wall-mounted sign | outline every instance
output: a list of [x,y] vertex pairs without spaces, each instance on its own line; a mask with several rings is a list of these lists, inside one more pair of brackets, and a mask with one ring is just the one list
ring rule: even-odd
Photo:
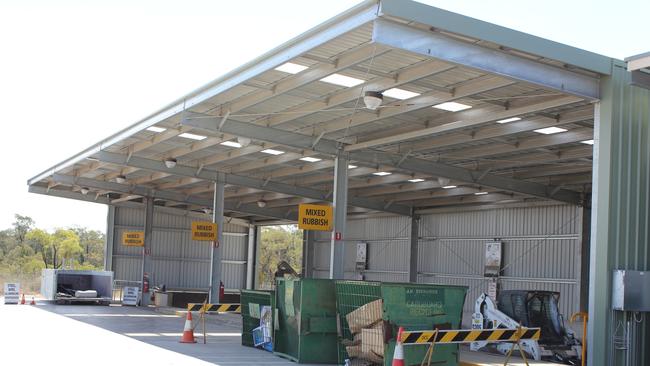
[[217,241],[217,224],[210,222],[192,222],[192,240],[199,241]]
[[485,244],[485,258],[484,277],[499,277],[501,269],[502,251],[502,242],[489,242]]
[[333,210],[331,206],[307,204],[299,204],[299,228],[305,230],[333,231]]
[[122,239],[122,244],[126,246],[144,246],[144,232],[140,231],[135,232],[133,231],[125,231],[127,232],[123,232]]

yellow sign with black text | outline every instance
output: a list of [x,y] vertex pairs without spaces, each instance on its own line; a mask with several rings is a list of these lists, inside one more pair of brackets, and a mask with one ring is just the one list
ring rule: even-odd
[[192,222],[192,240],[199,241],[217,241],[217,224],[210,222]]
[[333,227],[333,210],[331,206],[307,204],[299,204],[299,228],[305,230],[332,231]]
[[145,239],[143,238],[145,237],[144,232],[140,231],[135,232],[131,231],[125,231],[127,232],[123,232],[122,239],[122,244],[125,246],[136,246],[143,247]]

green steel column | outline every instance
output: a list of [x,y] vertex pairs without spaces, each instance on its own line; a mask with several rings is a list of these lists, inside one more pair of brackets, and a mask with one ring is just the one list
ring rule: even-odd
[[[601,78],[601,100],[595,110],[595,132],[591,238],[589,302],[588,359],[590,366],[650,365],[650,353],[642,345],[648,344],[650,335],[650,320],[646,317],[638,324],[630,312],[611,311],[611,278],[613,269],[650,270],[650,198],[648,192],[650,185],[650,91],[630,85],[630,73],[626,71],[625,62],[613,61],[612,75]],[[632,351],[614,345],[615,336],[619,341],[627,335],[627,322],[630,322],[630,332],[636,336]]]

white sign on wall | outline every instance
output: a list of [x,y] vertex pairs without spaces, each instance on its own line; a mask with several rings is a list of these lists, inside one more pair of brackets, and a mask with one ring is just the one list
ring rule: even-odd
[[129,305],[136,306],[138,301],[139,293],[139,287],[124,287],[123,289],[123,293],[122,304],[125,305]]
[[19,300],[20,292],[20,284],[18,283],[5,283],[4,288],[4,304],[18,304]]

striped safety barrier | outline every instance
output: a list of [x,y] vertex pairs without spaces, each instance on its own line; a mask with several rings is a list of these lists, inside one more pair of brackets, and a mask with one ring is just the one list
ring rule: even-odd
[[220,313],[226,312],[235,313],[241,313],[241,304],[215,304],[193,303],[188,303],[188,311],[201,311],[207,313],[213,312]]
[[458,330],[438,330],[438,332],[428,330],[426,331],[403,331],[401,338],[402,343],[406,345],[411,344],[419,344],[442,343],[469,343],[477,341],[490,342],[516,342],[520,340],[539,340],[541,332],[541,328],[522,328],[518,329],[480,329]]

